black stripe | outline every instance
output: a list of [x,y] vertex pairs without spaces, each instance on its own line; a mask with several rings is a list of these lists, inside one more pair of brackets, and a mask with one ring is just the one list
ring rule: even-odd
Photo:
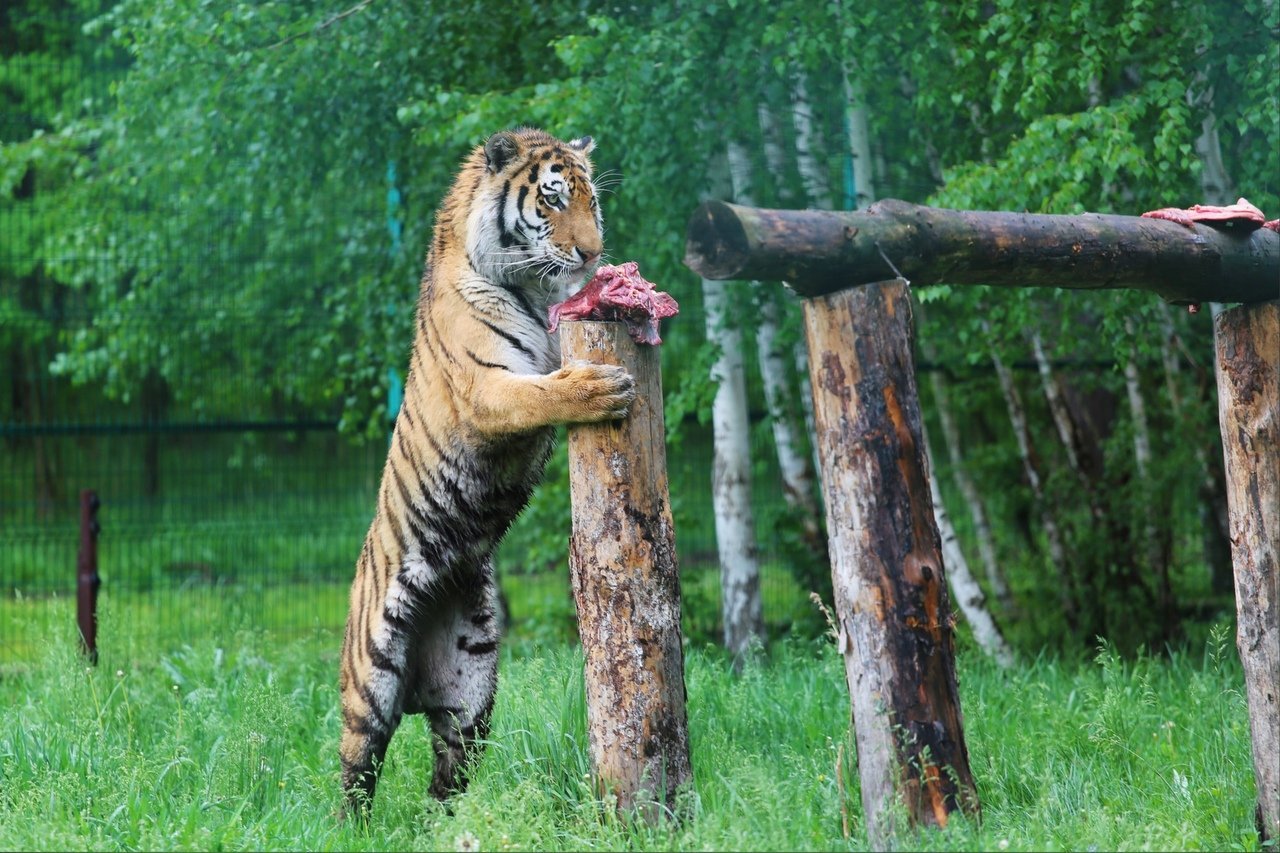
[[460,649],[472,655],[480,655],[492,653],[498,649],[498,640],[478,643],[471,645],[463,645]]
[[504,249],[517,245],[513,234],[507,227],[505,221],[505,207],[510,187],[510,180],[505,180],[496,207],[495,218],[500,244]]
[[[410,620],[404,616],[392,613],[388,607],[384,606],[383,611],[383,617],[384,621],[391,625],[397,632],[402,633],[408,629],[411,625]],[[392,670],[398,674],[398,670]],[[381,668],[386,669],[386,667],[378,666]]]
[[[445,345],[443,339],[435,325],[433,315],[426,318],[430,326],[431,330],[434,334],[430,336],[424,335],[427,340],[428,344],[432,346],[433,351],[438,347],[440,351],[450,363],[456,364],[457,360]],[[448,374],[446,370],[439,372],[447,378]]]
[[344,708],[342,714],[344,728],[360,736],[368,736],[376,733],[368,724],[367,718],[358,715]]
[[376,644],[371,637],[368,644],[368,649],[372,665],[378,669],[392,674],[398,679],[403,678],[403,672],[399,666],[384,652]]
[[[381,497],[383,506],[384,522],[392,533],[402,555],[406,550],[406,539],[400,527],[397,517],[391,510],[389,502],[389,492],[383,488]],[[391,469],[397,480],[399,478],[393,464]]]
[[380,705],[374,698],[366,683],[362,683],[358,686],[357,691],[368,707],[370,716],[384,731],[390,729],[391,727]]
[[505,365],[486,361],[480,358],[473,352],[468,347],[463,350],[475,363],[485,368],[501,370],[508,372],[512,372],[510,368]]
[[493,324],[486,319],[480,318],[482,323],[492,331],[508,341],[512,345],[531,359],[534,359],[534,354],[516,337],[509,332]]
[[502,287],[518,302],[521,309],[540,327],[545,325],[546,317],[540,317],[522,287],[505,285]]

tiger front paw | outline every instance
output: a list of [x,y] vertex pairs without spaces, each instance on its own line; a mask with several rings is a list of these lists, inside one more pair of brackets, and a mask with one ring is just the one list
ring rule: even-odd
[[575,411],[571,413],[570,422],[592,422],[626,418],[636,395],[635,380],[622,366],[576,362],[559,370],[555,376],[568,386]]

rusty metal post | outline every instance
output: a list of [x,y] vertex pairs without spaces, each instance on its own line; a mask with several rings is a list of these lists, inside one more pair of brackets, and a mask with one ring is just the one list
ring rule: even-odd
[[98,573],[97,540],[101,529],[97,517],[100,501],[95,491],[87,489],[81,491],[79,505],[79,546],[77,558],[77,617],[83,648],[92,665],[98,662],[97,638],[97,619],[96,606],[101,580]]
[[615,797],[620,814],[634,813],[651,824],[676,806],[676,794],[692,780],[689,746],[680,615],[680,589],[667,477],[659,353],[657,347],[635,344],[621,322],[564,322],[559,333],[564,359],[623,365],[635,378],[637,395],[626,420],[569,426],[568,434],[570,481],[573,516],[570,544],[570,571],[584,656],[589,744],[597,791]]

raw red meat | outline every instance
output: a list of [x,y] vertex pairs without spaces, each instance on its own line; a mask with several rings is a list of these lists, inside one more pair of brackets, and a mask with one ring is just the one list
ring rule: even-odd
[[631,337],[638,343],[660,345],[659,320],[678,314],[678,305],[670,295],[656,290],[653,284],[641,276],[636,262],[630,261],[619,265],[605,265],[598,268],[591,280],[575,295],[562,302],[549,306],[549,332],[555,332],[561,320],[592,320],[621,321],[625,324]]
[[1191,228],[1198,222],[1214,223],[1219,222],[1242,226],[1251,231],[1260,226],[1273,227],[1269,224],[1265,224],[1265,217],[1259,209],[1242,197],[1233,205],[1221,206],[1194,205],[1188,209],[1167,208],[1143,213],[1141,217],[1169,220]]

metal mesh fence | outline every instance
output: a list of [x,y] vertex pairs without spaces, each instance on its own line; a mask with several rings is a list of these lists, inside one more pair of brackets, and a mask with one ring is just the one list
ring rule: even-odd
[[[256,255],[214,233],[191,234],[160,225],[144,252],[132,251],[126,276],[109,254],[67,258],[68,247],[46,239],[50,214],[42,204],[45,175],[32,167],[11,193],[0,193],[0,666],[16,665],[40,653],[48,630],[74,629],[80,491],[91,488],[99,495],[100,645],[130,641],[142,655],[207,634],[232,636],[239,630],[339,630],[345,618],[347,585],[372,514],[386,443],[338,434],[339,408],[274,404],[259,391],[265,375],[277,380],[281,367],[254,350],[267,341],[285,353],[305,340],[320,308],[280,299],[245,307],[216,285],[253,276],[266,281],[283,265],[330,276],[343,265],[342,246],[301,239],[282,257],[265,244]],[[176,301],[127,312],[128,336],[140,347],[205,346],[198,376],[177,381],[200,384],[201,406],[189,405],[170,383],[153,384],[145,377],[108,395],[99,380],[79,384],[51,368],[82,331],[112,319],[95,314],[85,289],[53,281],[49,266],[70,261],[92,281],[155,280],[197,268],[208,283]],[[121,57],[73,54],[61,58],[0,52],[0,144],[19,144],[48,129],[51,115],[86,115],[101,109]],[[719,615],[718,572],[711,507],[711,441],[708,428],[688,423],[668,455],[678,551],[684,579],[687,625],[694,635],[715,640]],[[778,548],[775,528],[782,496],[771,474],[773,452],[768,430],[753,429],[765,618],[775,630],[812,611]],[[570,599],[566,557],[526,561],[521,525],[546,524],[545,519],[524,517],[498,554],[498,567],[513,608]],[[317,216],[339,217],[352,234],[385,230],[388,211],[351,204]],[[682,312],[681,324],[698,329],[704,320],[691,305]],[[542,599],[519,595],[521,585],[547,590]],[[227,212],[228,222],[249,215],[248,208]],[[78,33],[81,21],[52,24]]]
[[[142,405],[107,401],[94,387],[77,387],[47,371],[56,342],[75,330],[66,323],[25,361],[27,372],[9,372],[0,384],[5,406],[0,427],[0,665],[18,663],[41,651],[41,635],[28,629],[33,620],[74,627],[80,490],[93,489],[100,498],[99,570],[102,579],[100,644],[110,645],[118,635],[166,646],[211,633],[231,635],[240,630],[298,631],[340,628],[345,617],[345,597],[356,555],[372,515],[385,449],[384,441],[355,441],[338,433],[333,416],[271,421],[201,420],[175,409],[160,420],[149,419]],[[718,572],[711,507],[711,443],[707,428],[689,424],[679,445],[668,456],[688,631],[709,641],[715,638],[719,616]],[[766,619],[776,630],[806,612],[803,590],[794,582],[771,529],[781,497],[765,475],[756,489]],[[521,601],[520,584],[550,585],[569,597],[567,556],[534,567],[540,578],[529,575],[518,527],[499,552],[497,560],[509,598]],[[773,451],[765,429],[754,430],[758,468],[767,473]]]

